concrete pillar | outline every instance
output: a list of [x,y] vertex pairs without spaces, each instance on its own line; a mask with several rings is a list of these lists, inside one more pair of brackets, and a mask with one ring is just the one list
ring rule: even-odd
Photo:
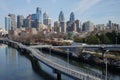
[[57,80],[61,80],[61,73],[57,73]]
[[54,69],[53,68],[53,72],[57,74],[57,80],[61,80],[61,74],[58,70]]

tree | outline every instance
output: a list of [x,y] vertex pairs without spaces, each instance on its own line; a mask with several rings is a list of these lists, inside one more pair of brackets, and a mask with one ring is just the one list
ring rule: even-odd
[[74,41],[76,42],[83,43],[83,39],[78,37],[74,37]]
[[71,40],[73,39],[73,34],[74,33],[70,32],[68,34],[68,39],[72,39]]
[[101,34],[99,37],[101,43],[104,44],[109,44],[110,43],[110,39],[105,35],[107,34]]
[[94,35],[91,35],[86,38],[86,43],[91,44],[99,44],[99,38],[98,37]]
[[106,36],[110,39],[110,43],[113,44],[117,43],[116,42],[116,38],[117,36],[115,31],[111,32],[106,33]]

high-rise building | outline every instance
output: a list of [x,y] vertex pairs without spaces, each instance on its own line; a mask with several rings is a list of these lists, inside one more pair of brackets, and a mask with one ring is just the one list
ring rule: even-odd
[[31,17],[32,20],[37,20],[37,14],[32,14]]
[[24,18],[23,15],[18,15],[17,18],[17,28],[19,28],[23,27],[23,22]]
[[94,30],[94,24],[92,22],[88,21],[84,23],[83,22],[82,31],[86,31],[90,32]]
[[41,8],[37,7],[36,12],[37,19],[38,25],[41,24],[42,24],[42,13]]
[[48,15],[46,11],[43,15],[43,24],[47,26],[50,31],[52,30],[51,24],[51,20]]
[[48,15],[46,11],[43,15],[43,24],[48,26],[51,25],[51,20]]
[[66,33],[66,22],[60,22],[61,32]]
[[32,14],[31,17],[32,24],[31,22],[32,25],[32,28],[37,28],[37,15],[36,14]]
[[70,21],[71,23],[75,21],[75,17],[74,12],[71,12],[70,17]]
[[8,15],[8,17],[5,17],[5,30],[7,31],[11,30],[11,19]]
[[112,21],[110,20],[109,19],[108,26],[107,25],[108,29],[111,29],[112,27]]
[[43,15],[43,22],[45,19],[49,19],[49,17],[46,11]]
[[16,21],[15,14],[10,14],[8,15],[11,19],[11,29],[14,30],[16,29],[17,25],[16,26]]
[[32,23],[31,16],[32,15],[27,16],[26,20],[25,18],[23,23],[24,25],[24,27],[30,31],[32,27]]
[[44,19],[43,24],[49,26],[51,26],[51,19],[49,17],[48,19]]
[[59,19],[61,30],[61,32],[65,33],[66,31],[66,24],[63,12],[61,11],[59,15]]
[[99,31],[101,31],[106,30],[106,26],[103,24],[97,24],[96,26],[96,30]]
[[54,22],[54,31],[57,32],[61,32],[61,29],[59,21],[55,21],[57,22]]
[[79,32],[83,29],[82,28],[81,25],[80,20],[75,20],[76,27],[76,31]]
[[[69,26],[67,28],[67,32],[77,32],[77,30],[76,23],[74,22]],[[68,21],[68,23],[69,23],[69,22]]]
[[59,22],[65,22],[65,20],[63,12],[61,11],[59,15]]

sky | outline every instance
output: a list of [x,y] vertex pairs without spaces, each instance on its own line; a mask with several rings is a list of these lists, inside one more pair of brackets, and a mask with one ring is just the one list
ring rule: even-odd
[[40,7],[42,9],[42,13],[47,12],[49,16],[52,20],[52,22],[53,22],[59,19],[58,18],[60,11],[63,11],[65,18],[66,21],[69,20],[70,14],[72,12],[74,12],[75,16],[75,19],[79,19],[82,23],[89,20],[93,22],[95,24],[106,24],[110,19],[113,22],[120,24],[120,0],[0,0],[0,27],[4,27],[5,22],[4,18],[10,13],[17,15],[22,15],[26,18],[27,15],[32,14],[36,12],[36,7]]

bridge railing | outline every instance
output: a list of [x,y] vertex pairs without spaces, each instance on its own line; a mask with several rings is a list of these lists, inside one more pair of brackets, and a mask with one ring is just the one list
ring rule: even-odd
[[[88,70],[80,68],[79,69],[78,71],[83,73],[88,74],[93,76],[98,77],[102,79],[105,79],[105,76],[93,71]],[[47,58],[48,59],[49,59],[47,55],[45,54],[44,54],[37,49],[35,49],[37,52],[38,53],[42,56]],[[71,69],[74,70],[74,68],[70,66],[69,67],[65,65],[61,65],[63,66]],[[60,61],[51,61],[57,63]]]
[[[50,66],[55,68],[56,69],[62,71],[60,72],[65,72],[67,74],[71,75],[80,79],[81,79],[85,78],[83,79],[87,78],[87,80],[98,80],[101,79],[99,80],[103,79],[103,80],[106,78],[103,76],[99,75],[95,73],[91,74],[91,73],[84,70],[81,70],[81,72],[76,71],[67,67],[62,66],[56,63],[52,62],[46,58],[45,57],[44,59],[45,55],[36,55],[39,53],[36,53],[35,56],[39,59],[45,62],[45,63],[50,65]],[[33,53],[35,53],[34,51]],[[38,52],[38,51],[37,50],[37,52]],[[41,52],[41,54],[42,54],[42,53]],[[39,56],[39,57],[38,58],[38,56]],[[87,72],[87,73],[86,74],[86,72]]]

